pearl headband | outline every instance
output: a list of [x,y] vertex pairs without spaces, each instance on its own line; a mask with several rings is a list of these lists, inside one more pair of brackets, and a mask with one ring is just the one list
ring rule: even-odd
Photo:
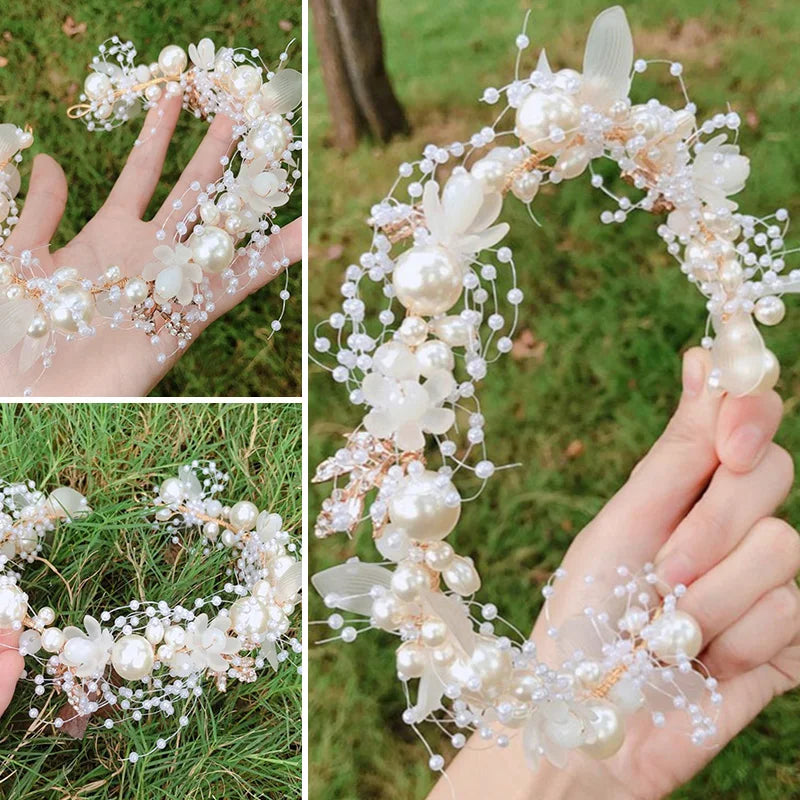
[[[65,694],[74,715],[65,719],[62,713],[51,721],[57,729],[73,719],[106,710],[138,722],[152,713],[178,717],[178,728],[169,738],[160,738],[148,753],[129,752],[127,758],[131,762],[162,748],[189,722],[189,715],[210,681],[223,693],[229,680],[253,682],[266,664],[277,671],[279,664],[302,650],[299,641],[290,635],[290,619],[300,598],[302,571],[296,545],[282,529],[282,519],[244,500],[225,507],[217,497],[227,486],[228,476],[213,463],[192,462],[153,490],[153,533],[164,527],[174,545],[181,545],[191,532],[201,532],[201,544],[189,547],[189,554],[208,554],[212,548],[229,550],[234,560],[221,594],[195,599],[190,608],[161,601],[132,601],[125,606],[84,617],[83,627],[54,627],[56,613],[49,606],[29,615],[28,597],[20,587],[21,572],[13,570],[37,559],[45,535],[61,519],[71,522],[92,512],[83,497],[72,488],[60,487],[46,497],[32,483],[0,485],[0,627],[21,631],[19,651],[44,669],[33,680],[37,697],[49,688]],[[114,728],[116,718],[106,715],[103,727]],[[31,719],[41,719],[38,707],[30,707]]]
[[[231,152],[221,160],[221,177],[203,187],[196,180],[174,204],[171,213],[157,232],[152,261],[137,276],[125,277],[119,267],[111,264],[98,279],[83,275],[78,264],[44,275],[34,250],[15,251],[5,243],[18,218],[20,178],[16,165],[22,160],[21,152],[33,143],[32,133],[7,123],[0,125],[0,355],[19,347],[18,373],[25,374],[38,367],[31,384],[52,364],[59,341],[94,335],[103,320],[112,328],[136,328],[150,339],[160,363],[188,346],[196,329],[214,310],[218,283],[226,294],[238,294],[260,274],[276,275],[290,264],[277,239],[276,209],[286,204],[301,174],[296,158],[302,147],[291,126],[301,99],[301,73],[283,66],[289,55],[284,51],[274,72],[264,64],[257,49],[216,48],[210,38],[189,46],[188,53],[174,44],[163,48],[156,64],[137,64],[134,45],[114,37],[102,44],[85,81],[81,102],[68,110],[69,117],[83,120],[90,131],[112,129],[158,103],[161,97],[182,96],[185,110],[207,121],[222,113],[233,121]],[[279,330],[289,292],[286,284],[281,293],[281,314],[270,323],[273,333]],[[176,231],[168,242],[167,226],[174,226]]]
[[[717,683],[695,659],[703,647],[698,622],[675,606],[686,587],[662,585],[649,563],[637,574],[624,565],[612,572],[610,597],[593,596],[580,616],[555,623],[550,599],[566,572],[560,568],[544,590],[546,620],[562,660],[554,667],[539,661],[534,644],[498,616],[496,605],[471,600],[482,584],[472,561],[445,541],[460,518],[462,499],[453,478],[468,469],[485,483],[500,468],[488,458],[483,419],[475,388],[494,360],[511,349],[522,293],[516,286],[513,252],[500,244],[510,227],[497,221],[507,193],[530,205],[540,187],[591,173],[591,182],[617,206],[600,214],[602,223],[621,223],[636,209],[668,215],[657,231],[687,277],[706,298],[711,330],[701,344],[711,351],[710,387],[739,396],[771,389],[778,377],[778,363],[754,324],[776,325],[785,314],[781,294],[800,291],[800,270],[784,275],[788,213],[782,209],[763,219],[739,213],[730,196],[743,189],[750,163],[722,131],[738,131],[736,113],[718,114],[698,126],[676,62],[668,62],[687,103],[676,111],[654,99],[636,106],[628,99],[632,75],[646,71],[646,61],[634,60],[632,38],[623,9],[614,6],[597,16],[588,35],[582,74],[568,68],[553,72],[543,51],[530,77],[519,77],[520,54],[531,44],[524,31],[517,37],[518,75],[507,87],[485,89],[482,101],[505,106],[494,122],[463,143],[425,147],[421,161],[402,164],[390,193],[371,209],[372,247],[345,274],[342,309],[327,320],[332,336],[317,327],[315,347],[320,359],[335,349],[335,363],[322,365],[349,390],[350,402],[368,410],[341,450],[318,467],[315,482],[348,478],[323,503],[314,531],[320,539],[341,531],[350,535],[368,518],[382,563],[351,561],[316,574],[311,581],[329,607],[362,617],[348,622],[338,611],[327,618],[335,638],[351,643],[364,631],[379,627],[402,638],[395,658],[408,703],[403,720],[415,728],[430,720],[449,733],[454,747],[463,747],[472,732],[503,747],[518,734],[532,768],[543,757],[562,767],[569,750],[581,748],[602,759],[622,746],[626,716],[647,708],[656,727],[667,723],[667,712],[681,709],[691,741],[702,746],[716,734]],[[599,157],[613,160],[638,196],[615,195],[592,166]],[[377,326],[368,316],[362,283],[377,282],[383,298]],[[467,423],[464,442],[453,433],[457,411]],[[425,451],[432,436],[442,465],[436,471],[426,465],[438,454]],[[427,746],[432,770],[443,770],[445,760]],[[599,584],[598,575],[585,575],[586,593]],[[446,181],[440,172],[454,163]]]

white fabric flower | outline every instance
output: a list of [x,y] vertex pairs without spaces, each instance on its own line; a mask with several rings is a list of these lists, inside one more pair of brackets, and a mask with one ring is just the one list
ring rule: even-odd
[[196,45],[192,43],[188,45],[188,54],[191,61],[198,67],[205,70],[213,70],[215,63],[215,47],[213,41],[209,38],[203,38]]
[[225,672],[229,666],[229,662],[222,655],[233,655],[239,651],[239,643],[237,638],[228,636],[227,632],[230,626],[230,620],[226,617],[219,616],[210,622],[206,613],[197,616],[194,621],[188,624],[186,630],[186,645],[191,658],[198,670],[210,669],[215,672]]
[[726,198],[743,190],[750,171],[749,160],[746,156],[742,156],[737,145],[726,143],[726,134],[721,134],[706,142],[697,152],[692,167],[692,179],[695,191],[698,197],[713,209],[725,208],[731,211],[737,210],[738,205]]
[[398,342],[390,342],[375,350],[374,361],[376,370],[365,376],[361,386],[365,401],[374,408],[364,417],[364,425],[368,432],[379,438],[394,438],[396,445],[403,451],[413,451],[423,449],[425,442],[424,433],[443,434],[453,426],[455,419],[454,410],[440,407],[457,386],[452,373],[445,370],[433,370],[424,384],[420,382],[420,369],[416,358],[409,348]]
[[276,534],[282,529],[282,520],[281,516],[275,513],[271,513],[263,510],[259,515],[256,522],[256,532],[261,541],[266,543],[273,539]]
[[101,675],[109,661],[114,643],[114,638],[110,631],[102,628],[99,622],[91,616],[87,615],[84,619],[85,632],[76,627],[67,626],[63,631],[66,640],[59,657],[62,663],[74,669],[76,675],[81,678],[97,677]]
[[144,280],[155,280],[155,291],[156,299],[160,302],[166,302],[174,298],[183,305],[190,304],[194,295],[194,286],[202,281],[203,275],[201,267],[191,261],[192,252],[190,248],[182,244],[177,244],[174,249],[164,245],[158,245],[152,253],[157,260],[146,265],[143,272]]
[[240,196],[251,210],[258,216],[268,212],[272,209],[285,205],[289,199],[289,195],[285,191],[288,172],[284,169],[267,170],[268,156],[260,156],[248,162],[243,162],[237,177],[237,188]]
[[497,244],[509,231],[508,223],[493,224],[502,210],[502,195],[498,192],[485,192],[484,183],[460,168],[452,174],[446,183],[440,200],[438,183],[429,180],[425,186],[422,205],[427,227],[430,232],[430,243],[439,245],[460,255],[472,255]]
[[561,768],[565,766],[568,752],[592,740],[595,736],[592,724],[592,712],[578,703],[568,703],[562,700],[549,700],[540,704],[528,720],[523,731],[523,747],[526,759],[530,768],[536,770],[542,755],[554,766]]

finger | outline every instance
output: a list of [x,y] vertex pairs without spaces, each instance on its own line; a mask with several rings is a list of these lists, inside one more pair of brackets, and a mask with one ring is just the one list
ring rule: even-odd
[[120,208],[129,211],[138,218],[142,217],[159,181],[167,151],[181,110],[181,97],[166,98],[148,111],[141,131],[123,169],[113,187],[104,205]]
[[716,566],[690,585],[679,606],[694,616],[700,625],[705,643],[712,643],[717,636],[726,635],[726,630],[741,618],[770,591],[783,586],[800,571],[800,535],[787,523],[777,518],[764,518],[757,522],[733,551]]
[[763,457],[780,424],[783,408],[782,399],[773,391],[757,396],[736,398],[726,395],[720,409],[715,437],[717,454],[721,463],[734,472],[743,472],[753,469]]
[[[596,519],[598,529],[610,532],[624,550],[625,563],[649,561],[704,489],[718,464],[713,438],[721,397],[708,391],[706,379],[710,366],[710,358],[707,352],[699,348],[693,348],[685,353],[682,372],[683,392],[677,409],[662,435],[635,469],[626,483],[600,513]],[[631,534],[620,538],[620,530]]]
[[7,243],[16,250],[30,249],[49,244],[57,229],[65,209],[68,193],[66,178],[60,165],[50,155],[40,154],[35,157],[29,187],[20,218]]
[[712,641],[701,659],[713,676],[720,680],[726,680],[751,670],[770,661],[790,644],[800,629],[800,589],[792,582],[775,587],[762,596],[746,613]]
[[793,483],[793,463],[790,455],[776,444],[770,444],[767,453],[753,471],[746,473],[734,473],[722,465],[717,469],[708,489],[682,521],[655,558],[658,576],[668,584],[688,584],[707,572],[733,550],[753,525],[762,517],[769,516],[786,497]]
[[193,182],[197,182],[202,190],[219,178],[223,171],[221,161],[230,152],[234,139],[232,121],[223,115],[218,115],[212,122],[200,145],[168,197],[155,216],[153,221],[160,227],[165,226],[168,219],[172,222],[171,228],[185,215],[174,207],[177,202],[184,203],[183,198]]
[[[302,218],[298,218],[285,227],[277,234],[271,235],[269,244],[262,254],[262,266],[257,274],[247,286],[246,294],[238,293],[234,295],[225,294],[221,295],[216,305],[214,313],[210,315],[209,323],[234,307],[246,297],[264,286],[284,272],[287,267],[300,261],[302,257]],[[248,260],[240,256],[235,264],[236,271],[247,271]]]
[[0,716],[4,713],[13,696],[15,688],[23,670],[24,661],[18,650],[19,633],[7,630],[0,630]]

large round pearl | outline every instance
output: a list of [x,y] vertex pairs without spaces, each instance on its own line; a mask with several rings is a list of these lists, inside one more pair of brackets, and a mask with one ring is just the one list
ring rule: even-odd
[[453,591],[462,596],[467,596],[479,591],[481,584],[480,578],[470,557],[454,556],[442,573],[442,577],[446,585]]
[[188,63],[188,58],[186,52],[180,47],[176,45],[168,45],[161,50],[158,59],[158,65],[162,73],[167,77],[178,77],[184,70]]
[[251,530],[255,527],[259,512],[257,506],[249,501],[239,501],[231,509],[229,516],[229,521],[237,531],[247,531]]
[[479,640],[476,644],[470,662],[473,672],[481,679],[481,691],[485,692],[500,688],[509,679],[512,665],[510,651],[500,649],[493,641]]
[[446,640],[448,632],[448,628],[444,621],[438,618],[426,620],[421,626],[420,635],[422,642],[429,647],[436,647],[443,644]]
[[415,642],[406,642],[399,647],[396,653],[396,666],[399,677],[403,680],[421,677],[427,664],[427,656],[424,648]]
[[290,142],[290,138],[285,126],[277,122],[265,121],[253,129],[246,137],[245,143],[255,156],[265,156],[271,161],[277,160],[287,148]]
[[442,341],[431,340],[423,343],[417,348],[416,353],[417,360],[421,374],[425,377],[430,377],[435,371],[444,370],[449,372],[453,370],[455,363],[453,354],[449,346]]
[[267,607],[257,598],[251,596],[242,598],[234,602],[230,608],[230,617],[233,629],[239,634],[245,636],[253,636],[263,634],[269,626],[269,613]]
[[559,128],[566,132],[576,127],[580,121],[580,111],[572,98],[560,92],[550,93],[535,88],[525,99],[517,112],[516,121],[516,133],[523,142],[534,150],[547,153],[555,152],[563,147],[563,143],[553,143],[550,139],[551,128]]
[[15,623],[21,623],[27,612],[27,596],[17,585],[10,582],[5,582],[0,585],[0,629],[9,629],[13,627]]
[[248,97],[256,93],[260,90],[262,83],[261,73],[257,68],[251,65],[245,64],[236,67],[227,79],[228,88],[236,95],[240,98]]
[[765,296],[756,301],[754,313],[756,319],[762,324],[770,326],[779,324],[783,319],[785,315],[785,304],[778,296]]
[[614,705],[605,701],[592,702],[586,707],[595,714],[592,723],[596,736],[595,742],[581,746],[583,750],[596,759],[605,759],[615,754],[623,744],[625,736],[624,722]]
[[172,477],[165,480],[161,485],[159,492],[161,498],[165,503],[172,504],[181,503],[185,498],[185,491],[182,483],[179,478]]
[[395,595],[402,600],[406,601],[410,601],[415,599],[421,590],[429,587],[428,575],[424,569],[418,565],[406,562],[398,567],[392,575],[391,582],[391,588]]
[[98,72],[92,72],[86,78],[84,84],[84,91],[88,98],[95,100],[105,96],[112,88],[111,82],[108,76]]
[[50,627],[43,630],[41,640],[43,649],[48,652],[52,653],[56,653],[60,651],[65,642],[65,636],[62,630],[58,628]]
[[111,662],[116,672],[123,678],[127,680],[138,680],[144,678],[151,672],[154,661],[154,650],[150,642],[143,636],[136,634],[123,636],[116,641],[112,649]]
[[653,623],[653,636],[648,637],[648,645],[654,654],[663,661],[667,663],[674,662],[678,654],[683,654],[690,659],[696,657],[702,648],[702,634],[698,623],[691,615],[679,610],[664,614]]
[[462,291],[463,269],[457,258],[444,248],[433,245],[410,248],[397,259],[393,273],[393,284],[398,301],[412,314],[426,316],[438,315],[447,311],[458,301]]
[[142,303],[148,297],[148,287],[146,282],[140,278],[132,278],[125,284],[124,293],[128,301],[135,305]]
[[196,234],[192,236],[191,244],[193,259],[204,271],[212,273],[221,273],[230,266],[234,256],[234,247],[232,238],[227,232],[215,226],[205,226],[202,235]]
[[80,320],[87,323],[93,318],[94,304],[91,294],[78,286],[68,286],[59,289],[55,307],[50,313],[53,324],[58,328],[69,333],[78,332]]
[[426,470],[418,475],[408,475],[402,479],[396,492],[389,501],[389,515],[391,522],[404,530],[410,539],[421,541],[441,540],[453,530],[460,516],[460,503],[450,507],[445,501],[446,495],[456,493],[455,487],[448,479],[441,487],[438,482],[442,479],[436,472]]

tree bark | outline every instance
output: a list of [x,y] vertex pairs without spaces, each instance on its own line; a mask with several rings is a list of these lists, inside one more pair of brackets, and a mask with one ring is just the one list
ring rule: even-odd
[[310,0],[314,21],[314,28],[330,110],[335,143],[340,149],[351,150],[362,136],[369,133],[380,141],[387,141],[395,134],[408,132],[409,126],[405,113],[394,92],[384,62],[383,44],[379,22],[377,0]]

